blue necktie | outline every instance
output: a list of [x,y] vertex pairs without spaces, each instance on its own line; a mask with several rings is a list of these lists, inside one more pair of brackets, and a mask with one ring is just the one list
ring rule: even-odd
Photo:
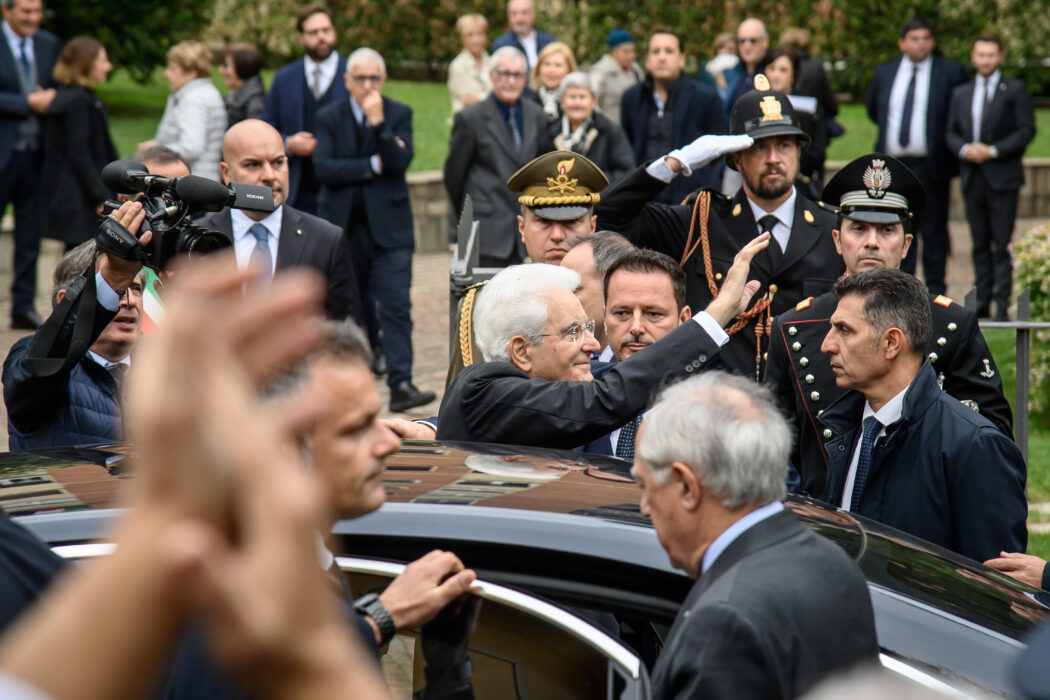
[[870,416],[864,419],[859,458],[849,507],[850,511],[855,511],[859,508],[861,496],[870,471],[871,464],[872,450],[876,436],[883,426],[874,416]]
[[522,151],[522,135],[515,116],[515,108],[513,105],[508,111],[508,116],[507,120],[512,136],[515,155],[520,158]]
[[23,72],[25,76],[27,83],[31,82],[31,63],[27,49],[28,47],[28,43],[27,38],[23,37],[20,44],[20,60]]
[[619,434],[615,451],[616,456],[626,460],[633,461],[635,448],[635,442],[638,428],[642,419],[641,414],[622,426]]
[[910,137],[911,125],[914,109],[918,64],[912,64],[913,70],[906,94],[902,114],[902,118],[899,136],[899,143],[901,147],[907,147],[910,142]]
[[273,277],[273,260],[270,248],[268,242],[269,232],[263,224],[256,223],[251,226],[249,231],[256,239],[257,243],[251,254],[251,261],[261,268],[262,279],[269,280]]

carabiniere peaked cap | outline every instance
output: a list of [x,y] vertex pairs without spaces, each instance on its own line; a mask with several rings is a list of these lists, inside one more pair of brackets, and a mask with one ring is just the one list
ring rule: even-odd
[[836,207],[839,215],[850,219],[872,223],[898,223],[906,221],[925,206],[926,198],[924,187],[910,170],[896,158],[882,153],[873,153],[855,159],[842,168],[827,184],[822,195],[823,204]]
[[554,220],[572,220],[584,215],[600,200],[600,192],[610,183],[599,167],[582,155],[567,151],[554,151],[535,158],[520,169],[507,181],[507,187],[513,192],[519,193],[518,203],[533,209],[537,216]]
[[[758,72],[753,79],[754,89],[741,96],[733,105],[730,118],[730,130],[733,135],[746,134],[756,140],[772,136],[793,135],[798,138],[803,147],[808,146],[812,138],[800,127],[789,98],[782,93],[771,89],[769,82],[764,74]],[[728,155],[726,161],[730,168],[736,169]]]

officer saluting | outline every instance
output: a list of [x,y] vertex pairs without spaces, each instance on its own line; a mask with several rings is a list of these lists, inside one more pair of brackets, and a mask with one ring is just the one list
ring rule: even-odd
[[[756,89],[743,95],[733,106],[730,123],[733,136],[703,136],[689,145],[636,170],[610,187],[596,208],[599,228],[624,232],[637,246],[655,249],[679,260],[687,274],[687,301],[692,308],[704,308],[717,293],[737,251],[758,234],[769,230],[774,240],[754,258],[750,276],[762,284],[755,303],[730,330],[732,338],[719,356],[730,371],[752,377],[761,376],[771,317],[792,309],[801,298],[825,293],[844,268],[830,237],[835,219],[794,186],[802,150],[810,141],[799,125],[788,97],[771,89],[765,75],[758,74],[754,81]],[[743,185],[733,198],[710,189],[691,195],[682,205],[670,206],[650,202],[675,176],[688,173],[724,155],[728,166],[741,172]]]
[[[849,274],[873,268],[898,268],[914,238],[909,231],[914,212],[925,205],[925,190],[912,172],[892,156],[875,153],[853,160],[834,176],[823,191],[824,205],[837,207],[838,223],[831,236]],[[838,388],[827,356],[820,353],[820,345],[830,329],[830,318],[838,303],[832,292],[800,301],[794,309],[777,317],[773,323],[765,381],[773,390],[784,413],[795,420],[797,435],[791,461],[800,473],[804,490],[819,497],[823,493],[827,462],[821,446],[823,442],[815,417],[847,390]],[[944,391],[987,418],[1003,432],[1012,437],[1012,417],[994,360],[978,327],[977,316],[947,297],[930,295],[933,332],[927,351]]]

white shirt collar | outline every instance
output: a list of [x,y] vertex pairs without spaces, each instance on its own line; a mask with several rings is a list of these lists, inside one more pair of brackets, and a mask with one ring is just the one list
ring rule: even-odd
[[979,74],[976,77],[976,83],[979,85],[983,85],[986,91],[993,89],[997,86],[1001,78],[1001,70],[999,68],[986,78]]
[[130,368],[131,361],[130,358],[130,354],[117,361],[109,360],[94,352],[95,351],[88,350],[88,356],[98,364],[107,369],[111,364],[123,364]]
[[883,427],[891,425],[899,421],[902,415],[904,399],[908,388],[904,389],[892,398],[877,411],[873,410],[870,404],[866,400],[865,403],[862,419],[874,416]]
[[610,345],[606,345],[604,349],[601,352],[598,359],[601,362],[609,362],[613,360],[614,356],[613,351]]
[[704,552],[701,562],[701,575],[707,572],[717,559],[733,541],[753,526],[783,510],[783,504],[778,501],[773,501],[749,513],[737,521],[718,536]]
[[230,209],[233,235],[235,243],[247,235],[252,225],[258,223],[263,225],[275,239],[279,239],[282,222],[283,205],[278,207],[266,217],[260,221],[256,221],[250,218],[241,211],[237,209]]
[[[21,44],[23,37],[21,37],[12,29],[5,19],[2,23],[2,29],[6,39],[15,57],[19,59],[21,52]],[[25,37],[27,44],[27,50],[30,55],[30,60],[33,61],[33,35]]]
[[337,78],[339,60],[339,56],[338,52],[333,50],[327,58],[320,62],[316,62],[308,56],[303,57],[304,74],[307,86],[311,86],[313,81],[313,75],[315,68],[319,67],[321,72],[320,79],[322,88],[322,93],[326,92],[331,85],[332,81]]

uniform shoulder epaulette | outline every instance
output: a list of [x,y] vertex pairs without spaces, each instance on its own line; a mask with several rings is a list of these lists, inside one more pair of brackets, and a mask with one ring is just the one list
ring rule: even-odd
[[680,204],[691,207],[694,206],[698,197],[702,193],[706,193],[713,204],[725,204],[732,201],[732,196],[727,195],[714,188],[704,187],[690,193]]
[[814,297],[811,296],[797,303],[795,309],[797,311],[801,311],[806,309],[810,307],[813,301]]
[[933,301],[933,303],[941,306],[947,308],[951,306],[954,302],[954,300],[946,296],[942,295],[937,295]]

